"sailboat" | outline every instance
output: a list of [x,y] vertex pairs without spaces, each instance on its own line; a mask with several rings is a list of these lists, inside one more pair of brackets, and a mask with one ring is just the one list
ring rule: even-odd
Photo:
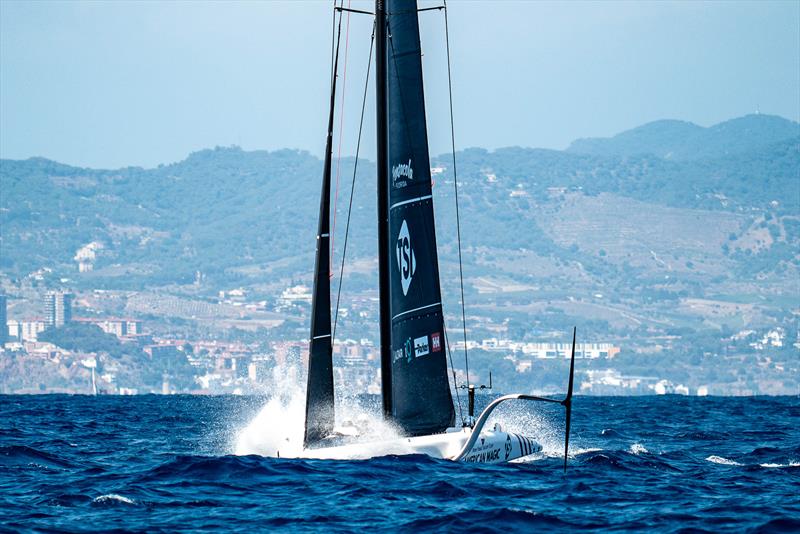
[[[423,454],[457,461],[491,463],[510,461],[541,452],[543,446],[531,437],[505,431],[499,423],[487,428],[489,417],[499,405],[514,400],[556,403],[566,407],[565,469],[572,401],[575,331],[567,396],[560,400],[520,394],[502,396],[490,403],[476,419],[473,412],[475,387],[468,383],[470,414],[461,427],[456,427],[455,411],[447,369],[445,330],[438,264],[425,107],[417,0],[376,0],[374,17],[377,147],[377,175],[381,388],[383,417],[401,431],[402,437],[386,441],[343,443],[335,429],[330,262],[330,207],[332,150],[338,45],[334,59],[316,249],[307,381],[304,444],[305,454],[317,458],[361,458],[390,454]],[[342,11],[364,12],[335,5],[341,16]]]

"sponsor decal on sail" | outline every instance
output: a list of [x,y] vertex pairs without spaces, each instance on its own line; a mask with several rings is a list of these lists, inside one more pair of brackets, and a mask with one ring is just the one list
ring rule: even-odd
[[406,296],[414,274],[416,269],[416,261],[414,252],[411,243],[411,238],[406,220],[403,220],[396,242],[396,255],[398,268],[401,280],[403,295]]
[[402,188],[407,186],[408,182],[413,180],[413,169],[411,163],[411,159],[409,159],[407,163],[403,163],[392,166],[392,183],[395,188]]
[[420,357],[429,354],[428,335],[420,337],[414,339],[414,347],[415,357]]
[[410,362],[413,358],[412,342],[411,338],[409,338],[405,341],[404,350],[405,356],[408,362]]
[[431,334],[431,352],[439,352],[441,349],[441,336],[439,332]]

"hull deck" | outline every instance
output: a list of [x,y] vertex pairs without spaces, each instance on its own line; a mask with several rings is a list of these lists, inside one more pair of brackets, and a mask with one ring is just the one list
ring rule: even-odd
[[435,458],[450,459],[457,456],[470,437],[471,432],[467,429],[439,434],[362,443],[357,443],[321,448],[307,449],[303,451],[302,457],[306,458],[329,459],[367,459],[379,456],[394,455],[424,454]]
[[362,443],[358,443],[304,450],[301,457],[320,459],[366,459],[379,456],[423,454],[431,457],[473,463],[502,463],[539,453],[542,449],[541,445],[531,438],[517,434],[504,432],[497,424],[493,430],[481,432],[475,440],[470,440],[474,432],[470,429],[451,429],[447,433]]

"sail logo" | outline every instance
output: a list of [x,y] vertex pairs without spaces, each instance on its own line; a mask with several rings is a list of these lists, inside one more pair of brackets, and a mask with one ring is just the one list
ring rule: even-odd
[[417,338],[414,339],[414,353],[415,357],[420,357],[429,354],[428,335]]
[[441,333],[438,332],[431,334],[431,351],[434,352],[439,352],[441,349],[441,339],[440,334]]
[[396,242],[396,255],[399,272],[401,280],[403,295],[406,296],[414,274],[416,269],[416,262],[414,252],[411,245],[411,240],[407,223],[403,220]]
[[411,165],[411,159],[409,159],[407,163],[398,164],[392,167],[392,180],[394,188],[401,188],[406,186],[408,182],[404,179],[413,180],[413,169]]

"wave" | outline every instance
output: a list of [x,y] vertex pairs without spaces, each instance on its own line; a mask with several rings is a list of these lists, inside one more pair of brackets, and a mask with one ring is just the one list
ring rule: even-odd
[[752,530],[755,532],[768,532],[773,533],[778,532],[795,533],[800,531],[800,519],[793,517],[783,517],[779,518],[773,519]]
[[570,450],[570,457],[577,457],[577,456],[596,452],[600,452],[605,449],[599,448],[589,448],[580,448],[576,450]]
[[773,463],[765,463],[759,464],[759,467],[768,468],[795,468],[800,467],[800,462],[795,461],[791,461],[785,464]]
[[465,488],[447,481],[440,480],[425,485],[424,487],[417,488],[422,493],[429,496],[434,496],[438,498],[444,498],[456,500],[459,499],[463,499],[469,496],[469,492]]
[[704,460],[721,465],[733,466],[737,466],[749,468],[756,468],[779,469],[789,468],[791,469],[800,467],[800,462],[794,460],[790,460],[785,462],[770,462],[748,463],[743,463],[738,461],[715,455],[711,455]]
[[492,509],[484,509],[461,511],[457,513],[441,514],[420,518],[401,525],[401,530],[418,531],[416,530],[434,531],[473,530],[476,525],[480,525],[480,530],[487,532],[507,533],[509,528],[530,529],[533,525],[545,528],[560,528],[565,529],[576,525],[565,521],[557,516],[532,510],[499,506]]
[[257,456],[197,456],[181,455],[172,458],[147,471],[140,476],[140,482],[162,482],[172,480],[209,480],[216,481],[232,479],[237,480],[245,480],[260,476],[265,476],[273,474],[283,465],[283,470],[298,473],[311,467],[300,464],[279,463]]
[[65,468],[69,468],[74,467],[72,463],[53,454],[30,447],[22,445],[11,445],[9,446],[0,446],[0,465],[30,465],[50,468],[54,467]]
[[101,495],[93,499],[92,503],[99,505],[117,505],[115,504],[133,505],[138,504],[133,499],[117,494],[112,493],[108,494]]
[[730,439],[730,433],[723,431],[706,432],[701,430],[685,432],[677,434],[678,439],[686,441],[715,441]]
[[718,464],[722,465],[737,466],[742,466],[743,464],[736,461],[725,458],[720,456],[714,455],[709,455],[705,460],[709,462]]

